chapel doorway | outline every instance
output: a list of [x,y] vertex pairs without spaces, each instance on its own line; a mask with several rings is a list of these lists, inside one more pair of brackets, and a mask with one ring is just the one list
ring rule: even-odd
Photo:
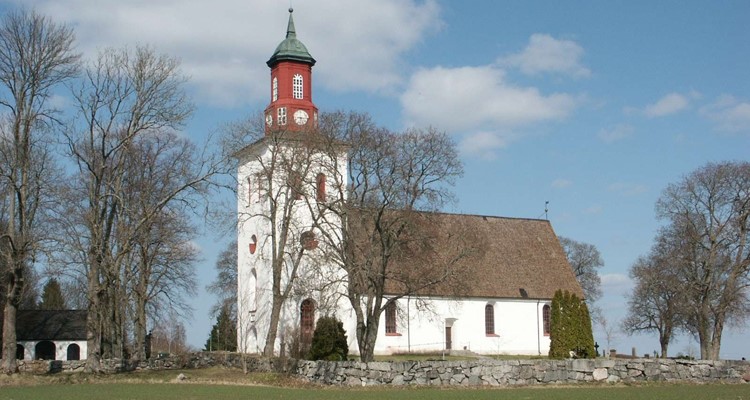
[[35,359],[40,360],[55,360],[55,346],[53,342],[44,340],[46,341],[41,341],[36,344],[35,349]]

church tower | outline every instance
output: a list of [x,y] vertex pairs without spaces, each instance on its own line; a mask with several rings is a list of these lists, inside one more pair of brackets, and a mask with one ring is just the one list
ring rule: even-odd
[[293,9],[289,8],[289,17],[286,37],[277,47],[274,53],[267,62],[268,67],[271,68],[271,101],[265,110],[266,132],[282,130],[299,131],[317,127],[318,111],[312,100],[312,68],[316,62],[302,42],[297,39],[292,13]]
[[339,144],[330,144],[318,131],[318,110],[312,100],[312,71],[315,61],[306,48],[297,38],[291,8],[286,36],[266,63],[271,71],[271,100],[265,111],[265,136],[235,153],[238,162],[237,179],[238,244],[237,251],[238,285],[237,332],[239,351],[259,354],[268,346],[277,352],[297,336],[301,341],[310,341],[317,316],[340,310],[339,297],[323,293],[333,287],[322,278],[340,271],[325,258],[333,241],[323,239],[341,235],[323,235],[322,225],[330,232],[340,228],[340,222],[332,209],[343,204],[347,178],[347,150]]

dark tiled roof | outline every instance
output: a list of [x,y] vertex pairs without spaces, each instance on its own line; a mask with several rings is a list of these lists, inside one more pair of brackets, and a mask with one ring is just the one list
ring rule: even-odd
[[[438,240],[438,245],[448,252],[455,252],[462,247],[474,248],[457,262],[458,278],[449,284],[438,285],[421,293],[430,295],[464,297],[550,299],[559,288],[583,297],[582,290],[576,279],[552,226],[547,220],[526,219],[439,213],[424,213],[426,217],[433,218],[438,229],[444,233]],[[398,262],[398,269],[408,268],[419,271],[420,267],[406,259]],[[390,284],[389,293],[397,293],[397,287]]]
[[86,332],[87,310],[18,310],[17,315],[16,330],[17,340],[86,340]]

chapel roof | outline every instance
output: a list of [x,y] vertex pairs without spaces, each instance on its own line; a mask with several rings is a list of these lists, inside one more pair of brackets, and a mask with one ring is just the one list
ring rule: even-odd
[[[465,254],[455,263],[458,267],[458,286],[455,281],[435,286],[420,293],[424,295],[462,297],[530,299],[552,299],[556,290],[566,290],[583,298],[583,293],[550,222],[546,220],[439,213],[423,213],[425,217],[431,218],[436,226],[446,234],[438,239],[437,246],[444,248],[449,256],[463,250]],[[408,258],[396,262],[396,268],[411,270],[430,269],[435,265],[419,265]],[[398,283],[389,282],[386,292],[399,293]],[[434,273],[425,270],[424,274]]]
[[86,340],[86,334],[87,310],[20,310],[17,312],[16,325],[16,330],[17,340],[21,341],[32,340]]
[[310,54],[306,47],[296,36],[296,31],[292,15],[293,9],[289,7],[289,17],[286,38],[279,44],[271,57],[267,62],[268,67],[272,67],[281,61],[294,61],[306,63],[312,66],[314,65],[316,61]]

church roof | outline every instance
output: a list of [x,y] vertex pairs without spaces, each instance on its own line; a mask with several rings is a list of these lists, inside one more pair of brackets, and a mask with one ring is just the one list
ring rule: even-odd
[[296,32],[292,15],[293,9],[289,7],[289,18],[286,38],[279,44],[271,57],[267,62],[268,67],[272,67],[281,61],[294,61],[306,63],[312,66],[316,63],[315,59],[311,56],[306,47],[296,36]]
[[[456,262],[458,273],[455,279],[420,292],[424,295],[460,297],[534,299],[551,299],[559,288],[583,297],[583,292],[575,277],[551,224],[546,220],[511,218],[459,214],[423,213],[427,218],[432,218],[437,229],[445,233],[438,237],[436,246],[444,249],[448,258],[458,254]],[[425,275],[434,274],[435,265],[446,260],[416,261],[406,257],[395,264],[398,269],[412,270]],[[392,294],[400,291],[396,282],[390,282],[387,289]]]
[[34,340],[86,340],[86,334],[87,310],[18,310],[16,320],[16,330],[17,340],[21,341]]

